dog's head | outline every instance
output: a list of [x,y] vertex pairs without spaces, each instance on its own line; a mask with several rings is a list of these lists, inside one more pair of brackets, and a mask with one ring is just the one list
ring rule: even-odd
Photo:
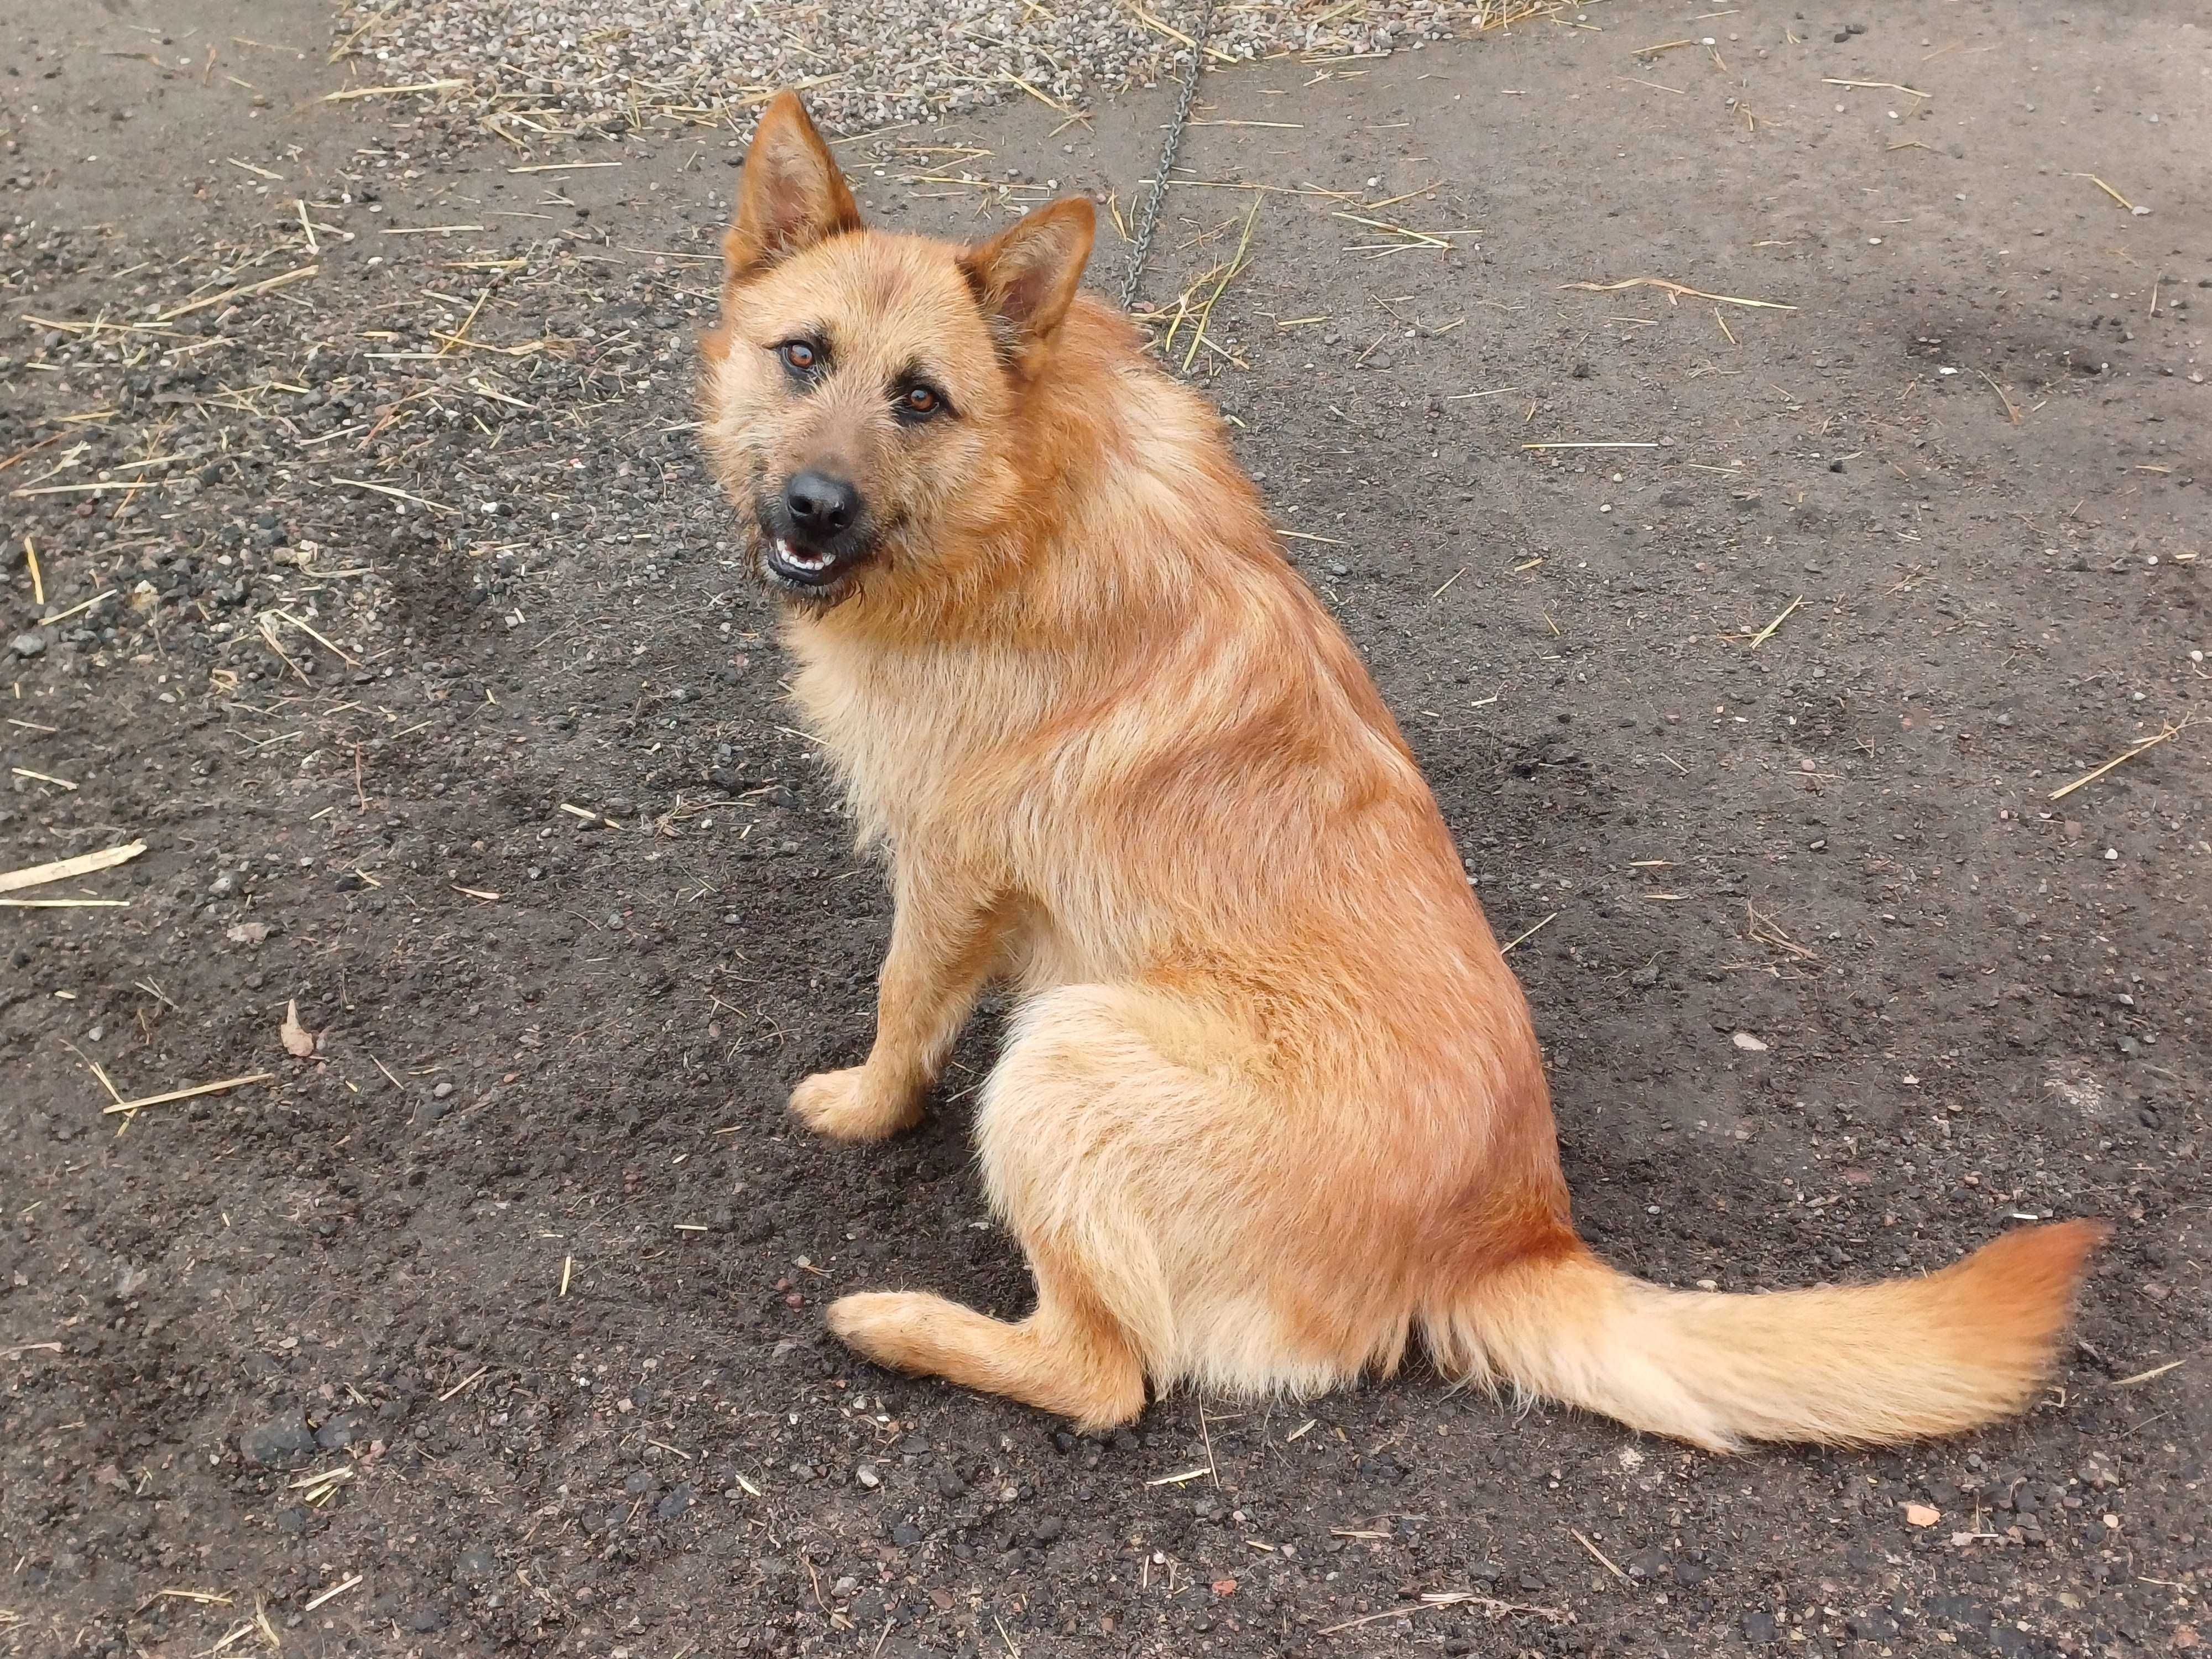
[[795,94],[783,93],[764,112],[743,167],[735,221],[727,233],[721,321],[705,340],[703,440],[716,471],[745,519],[753,560],[765,581],[793,605],[822,612],[862,592],[893,593],[971,577],[1002,529],[1026,470],[1022,403],[1073,299],[1095,228],[1091,204],[1068,198],[1037,210],[993,240],[971,248],[864,228],[851,191]]

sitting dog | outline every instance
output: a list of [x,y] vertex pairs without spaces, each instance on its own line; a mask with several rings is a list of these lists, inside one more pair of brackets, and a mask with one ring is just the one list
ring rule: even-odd
[[908,1128],[981,987],[1001,977],[1018,1001],[975,1123],[989,1200],[1027,1253],[1037,1305],[1011,1323],[925,1292],[852,1294],[828,1309],[830,1328],[872,1360],[1024,1401],[1096,1431],[1138,1416],[1150,1385],[1304,1395],[1395,1367],[1417,1335],[1444,1376],[1563,1401],[1718,1451],[1765,1439],[1873,1444],[1965,1430],[2024,1407],[2050,1361],[2100,1224],[2078,1220],[2015,1231],[1929,1278],[1759,1295],[1686,1294],[1632,1279],[1600,1261],[1575,1233],[1533,1024],[1408,748],[1351,645],[1291,568],[1210,405],[1154,366],[1127,319],[1078,289],[1095,228],[1088,201],[1058,200],[975,247],[866,229],[837,167],[794,95],[767,109],[743,167],[718,325],[704,342],[703,443],[781,609],[799,709],[836,763],[866,845],[888,852],[896,903],[873,1045],[864,1064],[800,1082],[791,1109],[825,1136],[868,1141]]

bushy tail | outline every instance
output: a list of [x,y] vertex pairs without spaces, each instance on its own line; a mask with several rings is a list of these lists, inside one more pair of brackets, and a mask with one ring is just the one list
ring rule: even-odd
[[2087,1255],[2109,1231],[2102,1223],[2073,1221],[2015,1230],[1950,1267],[1924,1278],[1760,1294],[1719,1295],[1666,1290],[1621,1274],[1585,1252],[1500,1270],[1429,1322],[1430,1345],[1449,1373],[1542,1395],[1720,1452],[1762,1440],[1855,1445],[1887,1444],[1965,1431],[2018,1411],[2033,1400],[2069,1319]]

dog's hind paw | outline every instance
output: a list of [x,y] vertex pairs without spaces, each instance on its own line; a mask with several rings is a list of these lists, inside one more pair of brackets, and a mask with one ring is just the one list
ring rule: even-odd
[[831,1304],[824,1315],[830,1330],[848,1346],[888,1369],[927,1372],[939,1368],[932,1364],[933,1333],[963,1314],[971,1320],[977,1316],[938,1296],[920,1292],[862,1292],[842,1297]]
[[802,1081],[790,1096],[790,1109],[808,1127],[830,1139],[851,1142],[885,1139],[920,1122],[923,1106],[917,1091],[887,1088],[865,1066],[813,1074]]

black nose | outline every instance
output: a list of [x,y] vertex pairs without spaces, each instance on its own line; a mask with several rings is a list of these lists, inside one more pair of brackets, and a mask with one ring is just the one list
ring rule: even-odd
[[797,537],[817,542],[830,540],[849,527],[860,514],[860,497],[851,483],[811,468],[793,476],[784,489],[784,504]]

